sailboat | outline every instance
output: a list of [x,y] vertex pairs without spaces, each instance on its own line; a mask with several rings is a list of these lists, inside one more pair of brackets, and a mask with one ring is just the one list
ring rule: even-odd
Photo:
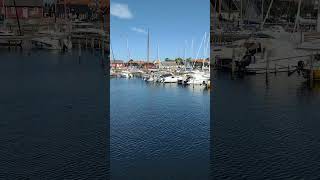
[[[31,39],[31,41],[35,48],[53,50],[68,50],[72,49],[72,43],[71,38],[72,37],[68,36],[67,32],[60,32],[57,27],[56,25],[53,31],[48,29],[49,30],[39,31],[38,34],[41,37],[38,37]],[[55,2],[55,6],[56,6],[55,10],[56,12],[57,6],[57,0]],[[66,9],[66,2],[64,8]],[[57,13],[55,12],[55,17]],[[66,14],[65,17],[66,18],[67,18]]]
[[54,50],[71,49],[72,47],[71,41],[67,39],[66,38],[64,33],[62,33],[55,31],[39,31],[38,34],[42,37],[33,38],[31,41],[35,48],[43,49]]
[[[187,74],[187,78],[184,82],[184,84],[189,85],[207,85],[210,80],[210,74],[206,71],[205,64],[205,58],[207,55],[210,43],[210,39],[209,35],[207,36],[206,32],[203,39],[203,57],[201,70],[197,69],[198,70],[194,70]],[[199,50],[201,49],[201,45],[200,44],[200,48]],[[197,52],[199,53],[199,51]]]
[[[302,43],[303,38],[299,32],[286,32],[282,26],[272,26],[268,28],[263,27],[270,12],[273,1],[271,1],[266,15],[261,25],[261,30],[253,33],[251,37],[247,39],[237,41],[220,49],[214,49],[212,55],[215,57],[217,66],[222,69],[226,69],[230,70],[235,69],[249,73],[258,74],[256,73],[277,72],[287,72],[295,69],[299,61],[306,61],[310,59],[311,49],[303,48]],[[296,18],[295,29],[297,28],[298,20],[300,14],[301,0],[300,0]]]

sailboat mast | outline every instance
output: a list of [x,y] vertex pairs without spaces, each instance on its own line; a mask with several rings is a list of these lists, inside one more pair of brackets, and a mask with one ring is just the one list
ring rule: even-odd
[[5,0],[2,0],[2,11],[4,18],[6,18],[5,7]]
[[66,4],[66,0],[64,0],[64,12],[65,20],[67,20],[67,13]]
[[148,27],[148,31],[147,44],[147,66],[148,68],[148,64],[150,59],[149,60],[150,56],[150,36],[149,29]]
[[128,36],[126,36],[126,43],[128,55],[128,61],[130,61],[130,54],[129,45]]
[[262,24],[264,19],[264,0],[261,0],[261,30],[263,28]]
[[159,52],[159,45],[158,43],[157,50],[157,57],[158,63],[158,67],[160,70],[160,65]]
[[112,46],[112,43],[110,43],[111,54],[112,54],[113,60],[115,63],[115,57]]
[[186,71],[186,51],[187,41],[185,40],[184,54],[184,65]]
[[292,32],[295,32],[297,28],[298,30],[299,26],[299,22],[300,14],[301,4],[302,0],[299,0],[298,8],[296,16],[296,18],[294,26],[294,31]]
[[204,40],[206,35],[206,33],[205,31],[205,35],[204,35],[200,44],[200,46],[197,52],[197,55],[196,55],[194,63],[193,64],[193,68],[195,66],[195,62],[197,59],[199,55],[200,51],[202,47],[202,44],[204,44]]
[[194,56],[194,40],[192,38],[191,45],[191,56],[190,56],[192,60]]
[[213,10],[212,26],[212,27],[209,28],[213,28],[212,33],[211,31],[213,39],[212,42],[213,40],[212,48],[213,48],[215,40],[215,38],[214,40],[215,34],[214,33],[216,29],[215,26],[216,11],[216,0],[214,0],[214,8],[213,6],[210,2],[211,7]]
[[22,35],[20,24],[20,22],[18,14],[16,5],[16,1],[14,0],[13,1],[15,9],[16,16],[19,29],[19,35]]
[[204,56],[202,62],[202,71],[204,68],[204,63],[206,54],[207,40],[208,39],[210,39],[206,36],[208,35],[205,33],[204,44],[203,48],[204,52],[203,50]]
[[240,0],[240,26],[242,26],[243,18],[243,14],[242,13],[243,9],[243,5],[242,0]]
[[218,40],[219,38],[219,42],[221,45],[222,39],[222,17],[221,19],[219,18],[223,15],[221,15],[222,7],[222,0],[219,0],[219,15],[218,19],[220,31],[220,34]]
[[55,28],[57,26],[56,21],[57,23],[57,1],[59,0],[55,0],[55,7],[54,11],[55,23]]
[[318,0],[317,14],[317,32],[320,32],[320,0]]
[[[263,22],[262,23],[261,27],[262,29],[265,23],[267,18],[268,18],[272,5],[274,0],[271,0],[271,3],[270,4],[267,12]],[[300,1],[301,3],[301,0]]]

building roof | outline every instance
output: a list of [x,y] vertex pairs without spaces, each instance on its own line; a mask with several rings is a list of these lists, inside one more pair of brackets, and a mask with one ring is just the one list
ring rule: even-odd
[[66,1],[67,4],[76,5],[84,5],[95,6],[97,3],[101,8],[101,6],[104,7],[107,3],[108,7],[110,3],[110,0],[98,0],[100,1],[95,0],[58,0],[58,4],[62,4],[66,3],[63,1]]
[[[39,7],[43,6],[43,0],[16,0],[16,5],[17,7],[21,6],[26,7]],[[7,6],[14,6],[14,1],[12,0],[4,0],[6,7]],[[3,0],[0,0],[1,5]]]
[[163,66],[177,66],[177,63],[174,61],[162,61],[161,64]]
[[202,62],[206,63],[210,61],[207,59],[194,59],[196,60],[192,60],[192,62],[200,63],[204,63]]

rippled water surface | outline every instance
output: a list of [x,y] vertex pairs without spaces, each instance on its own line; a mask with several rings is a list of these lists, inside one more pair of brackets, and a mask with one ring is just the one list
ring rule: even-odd
[[182,87],[175,84],[149,84],[139,79],[111,79],[111,87],[110,91],[111,95],[111,167],[111,175],[113,180],[132,179],[146,180],[182,179],[186,180],[203,179],[208,179],[209,173],[209,130],[210,126],[209,111],[210,93],[202,89],[189,87]]
[[107,97],[106,78],[97,58],[89,54],[83,52],[80,65],[77,54],[63,54],[48,52],[37,52],[25,53],[1,51],[0,56],[0,155],[0,179],[107,179],[107,121],[106,114],[107,110],[106,103]]
[[264,75],[248,76],[242,79],[231,80],[229,75],[221,74],[217,74],[214,81],[214,85],[212,102],[213,118],[213,143],[212,150],[213,154],[212,165],[212,174],[214,178],[219,179],[320,179],[320,110],[320,85],[317,83],[310,87],[302,78],[295,75],[289,77],[285,74],[279,74],[275,76],[270,76],[268,85],[266,84]]

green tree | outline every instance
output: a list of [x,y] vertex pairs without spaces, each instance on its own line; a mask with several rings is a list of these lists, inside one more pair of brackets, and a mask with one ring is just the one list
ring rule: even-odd
[[180,58],[176,58],[175,61],[178,65],[183,64],[183,59],[179,57]]

